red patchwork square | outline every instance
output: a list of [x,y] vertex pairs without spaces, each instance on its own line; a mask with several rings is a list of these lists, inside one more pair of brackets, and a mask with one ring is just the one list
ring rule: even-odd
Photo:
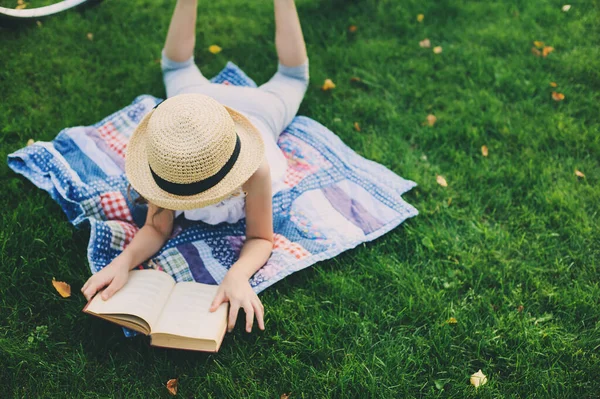
[[129,222],[133,222],[132,216],[128,207],[125,199],[123,195],[119,192],[109,192],[101,195],[101,205],[104,212],[108,220],[120,220]]
[[132,224],[118,221],[119,225],[122,227],[125,234],[125,237],[124,248],[132,241],[135,235],[139,229],[135,226]]
[[287,154],[288,168],[287,166],[284,182],[288,187],[293,187],[300,183],[304,178],[317,171],[318,171],[319,167],[312,165],[302,158],[296,157],[296,153],[292,152]]
[[311,254],[299,244],[290,241],[284,236],[278,234],[274,234],[274,250],[280,249],[289,253],[297,259],[303,259]]
[[124,158],[127,145],[127,141],[124,136],[119,133],[112,123],[113,122],[109,122],[97,129],[100,135],[107,144],[111,150],[113,150],[115,153]]
[[293,187],[300,183],[300,181],[304,179],[306,177],[307,173],[304,171],[299,171],[293,168],[289,167],[288,167],[285,174],[284,183],[286,185],[289,187]]

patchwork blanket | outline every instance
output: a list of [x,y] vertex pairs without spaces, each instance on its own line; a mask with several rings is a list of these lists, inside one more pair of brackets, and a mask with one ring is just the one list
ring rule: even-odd
[[[401,195],[416,185],[402,178],[381,165],[363,158],[346,146],[335,134],[314,120],[299,115],[280,137],[279,144],[288,161],[285,183],[287,188],[273,198],[274,220],[274,250],[268,262],[251,279],[252,288],[258,293],[292,273],[334,256],[361,243],[375,239],[416,214],[417,210],[402,199]],[[40,188],[46,191],[59,203],[73,225],[89,224],[91,231],[88,249],[89,266],[93,274],[108,264],[126,247],[145,220],[146,207],[134,204],[127,194],[128,184],[124,171],[124,157],[128,139],[143,116],[162,100],[149,95],[140,95],[132,104],[91,126],[66,128],[51,142],[36,142],[9,155],[8,164],[14,171],[23,175]],[[163,269],[178,281],[195,281],[211,284],[219,284],[237,257],[244,240],[245,225],[243,220],[235,224],[210,225],[178,218],[171,238],[152,259],[139,267]],[[212,81],[217,83],[251,86],[257,86],[244,72],[232,63],[228,64]]]

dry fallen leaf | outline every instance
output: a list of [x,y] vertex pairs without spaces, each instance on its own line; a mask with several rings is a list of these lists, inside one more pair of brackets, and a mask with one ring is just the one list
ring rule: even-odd
[[540,55],[541,57],[541,53],[536,47],[532,47],[531,51],[534,55],[539,57]]
[[360,82],[361,80],[361,78],[357,77],[353,77],[349,80],[352,82]]
[[29,139],[27,142],[27,146],[33,145],[35,142],[33,139]]
[[357,26],[355,25],[351,25],[350,27],[349,25],[348,31],[351,33],[355,33],[357,30]]
[[517,309],[518,314],[519,313],[522,313],[524,309],[524,306],[523,305],[519,305]]
[[56,281],[53,277],[52,283],[57,292],[64,298],[70,297],[71,295],[71,289],[70,285],[64,282],[58,281]]
[[565,5],[562,7],[562,11],[564,12],[568,12],[570,10],[571,6],[572,5],[567,5],[569,4]]
[[437,175],[436,178],[437,183],[441,186],[443,187],[447,187],[448,185],[446,179],[440,175]]
[[358,122],[354,122],[354,127],[356,131],[360,132],[361,130],[361,128]]
[[419,46],[423,48],[429,48],[431,47],[431,43],[429,39],[427,38],[425,38],[425,39],[419,42]]
[[429,114],[426,119],[429,126],[434,126],[437,120],[436,116],[432,114]]
[[417,20],[418,22],[422,22],[424,19],[424,14],[418,14],[417,16]]
[[289,399],[291,393],[283,393],[280,397],[280,399]]
[[322,89],[323,91],[327,91],[335,88],[336,86],[332,80],[330,79],[326,79],[323,84]]
[[554,48],[550,46],[545,46],[542,51],[542,55],[543,57],[547,57],[550,53],[554,51]]
[[178,382],[178,380],[176,379],[171,379],[167,381],[166,386],[170,394],[174,396],[177,394]]
[[437,46],[433,48],[433,52],[436,54],[438,54],[442,53],[443,50],[441,46]]
[[89,32],[91,33],[87,33],[87,39],[91,41],[92,41],[94,37],[93,33]]
[[457,324],[457,319],[453,317],[450,317],[447,321],[446,320],[447,324]]
[[489,156],[488,155],[488,147],[484,145],[481,148],[482,155],[485,157]]
[[209,45],[208,51],[213,54],[217,54],[221,52],[222,50],[223,49],[219,46],[214,44],[210,46]]
[[535,47],[540,48],[544,47],[544,42],[540,41],[534,41],[533,43]]
[[560,101],[564,100],[565,96],[563,93],[553,92],[552,93],[552,99],[556,101]]
[[582,178],[585,178],[585,174],[578,170],[575,170],[575,175]]
[[550,82],[550,86],[552,87],[556,87],[559,85],[555,82]]
[[472,375],[471,375],[470,379],[470,383],[477,388],[478,387],[487,383],[487,377],[483,374],[481,370],[480,370]]
[[20,3],[22,4],[18,4],[15,8],[17,10],[21,10],[26,8],[27,6],[27,4],[25,3]]

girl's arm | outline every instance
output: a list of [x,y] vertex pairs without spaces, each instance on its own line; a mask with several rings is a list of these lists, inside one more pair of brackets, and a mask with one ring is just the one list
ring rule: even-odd
[[246,198],[246,240],[242,248],[238,261],[232,266],[222,282],[211,306],[211,311],[215,311],[221,303],[229,301],[230,305],[228,329],[230,332],[235,325],[239,309],[243,308],[246,314],[246,331],[251,332],[255,315],[260,329],[264,330],[264,308],[258,297],[252,289],[249,283],[250,277],[268,261],[273,248],[273,228],[271,182],[269,164],[264,160],[260,167],[244,186],[247,193]]
[[102,299],[106,300],[124,286],[127,281],[129,271],[137,266],[155,254],[164,244],[172,232],[174,216],[174,212],[166,209],[161,210],[155,206],[149,203],[147,216],[145,224],[137,233],[130,243],[119,256],[118,256],[108,265],[101,270],[90,277],[81,290],[88,301],[102,288],[107,287],[102,293]]

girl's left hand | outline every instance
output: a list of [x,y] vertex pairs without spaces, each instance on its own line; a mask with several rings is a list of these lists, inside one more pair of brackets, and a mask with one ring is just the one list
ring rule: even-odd
[[246,314],[246,332],[251,332],[254,321],[254,317],[256,317],[259,328],[264,331],[264,307],[256,294],[252,289],[248,280],[242,273],[239,273],[234,270],[230,270],[225,277],[220,286],[210,308],[210,312],[214,312],[223,302],[230,302],[228,328],[228,332],[231,332],[235,325],[239,309],[243,308]]

